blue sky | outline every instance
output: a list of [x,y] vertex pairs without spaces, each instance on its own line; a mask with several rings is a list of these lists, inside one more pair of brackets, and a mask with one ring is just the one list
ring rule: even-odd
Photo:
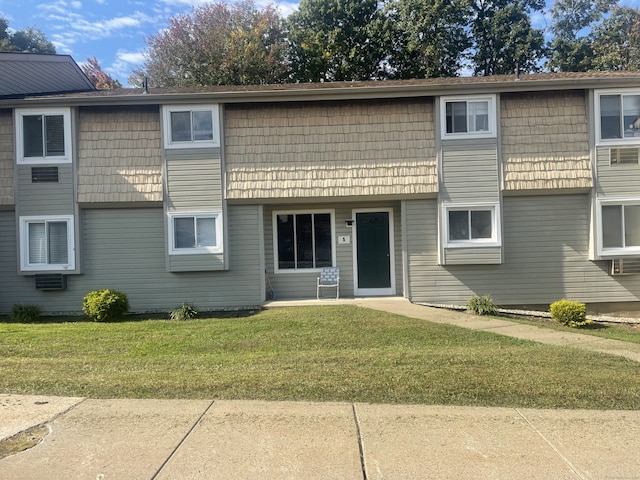
[[[145,46],[144,39],[166,27],[168,18],[177,14],[189,12],[192,7],[205,2],[198,0],[57,0],[46,2],[39,0],[0,0],[0,15],[8,20],[11,29],[21,29],[32,26],[42,30],[48,39],[53,42],[58,53],[71,55],[78,63],[84,62],[86,58],[95,56],[104,70],[119,80],[126,86],[130,71],[144,63],[143,51]],[[269,3],[275,4],[285,16],[292,12],[300,2],[292,0],[256,0],[257,6],[263,6]],[[536,15],[533,20],[537,28],[545,28],[551,17],[546,13]],[[621,4],[638,7],[638,0],[625,0]],[[548,5],[552,5],[553,0],[547,0]]]

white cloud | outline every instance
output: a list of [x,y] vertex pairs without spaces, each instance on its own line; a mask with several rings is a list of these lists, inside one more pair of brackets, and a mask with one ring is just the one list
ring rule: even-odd
[[104,68],[104,70],[115,78],[119,78],[124,85],[127,82],[122,79],[126,79],[134,68],[140,68],[146,60],[144,53],[142,51],[130,52],[123,50],[118,50],[116,54],[116,60],[108,67]]

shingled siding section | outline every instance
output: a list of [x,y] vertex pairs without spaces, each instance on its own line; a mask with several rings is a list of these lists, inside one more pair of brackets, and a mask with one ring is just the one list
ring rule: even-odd
[[501,101],[502,156],[504,175],[504,187],[506,191],[587,188],[592,187],[587,124],[588,120],[585,93],[580,91],[518,94],[502,94]]
[[305,103],[290,105],[243,105],[227,106],[225,112],[225,132],[227,175],[227,199],[254,199],[426,194],[437,192],[436,161],[434,141],[433,108],[431,100]]
[[14,204],[13,193],[14,161],[13,142],[13,118],[11,110],[0,110],[0,206],[5,205],[10,205]]
[[108,108],[82,108],[79,115],[78,196],[78,203],[145,202],[162,201],[162,184],[161,167],[162,163],[161,144],[160,116],[158,107],[110,107]]

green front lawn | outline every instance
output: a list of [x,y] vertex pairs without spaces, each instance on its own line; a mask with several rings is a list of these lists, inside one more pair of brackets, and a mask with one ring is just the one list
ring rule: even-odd
[[640,409],[640,365],[625,358],[534,343],[489,333],[442,325],[352,306],[321,306],[266,310],[244,317],[185,321],[149,320],[104,324],[85,322],[24,324],[0,323],[0,392],[105,398],[118,397],[151,398],[210,398],[405,403],[562,408]]

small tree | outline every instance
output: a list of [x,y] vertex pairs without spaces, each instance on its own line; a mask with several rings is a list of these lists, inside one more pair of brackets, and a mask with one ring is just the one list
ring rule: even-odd
[[97,89],[113,89],[122,87],[121,83],[117,79],[113,79],[110,75],[104,72],[95,56],[87,59],[85,63],[80,66],[82,70],[87,77]]

